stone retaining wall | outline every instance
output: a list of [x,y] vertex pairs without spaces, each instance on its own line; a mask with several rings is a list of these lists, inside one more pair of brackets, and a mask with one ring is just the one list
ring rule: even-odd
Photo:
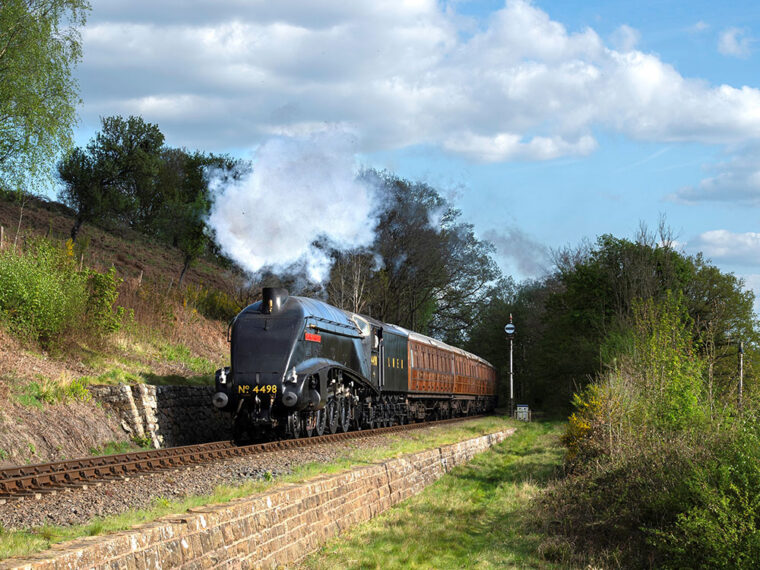
[[123,427],[130,435],[142,438],[147,436],[156,448],[201,443],[231,438],[231,416],[215,409],[210,401],[214,388],[210,386],[157,386],[141,384],[133,385],[120,384],[116,386],[92,386],[88,388],[94,399],[100,402],[103,406],[117,414]]
[[86,568],[128,569],[159,568],[199,569],[204,568],[272,568],[292,565],[317,549],[328,540],[353,525],[366,521],[420,491],[456,466],[467,462],[475,455],[502,441],[515,431],[510,429],[447,446],[357,468],[343,473],[316,477],[304,483],[279,486],[273,490],[223,504],[193,509],[185,514],[169,516],[133,529],[101,537],[89,537],[62,544],[27,559],[10,559],[0,563],[0,569],[19,568],[42,570]]

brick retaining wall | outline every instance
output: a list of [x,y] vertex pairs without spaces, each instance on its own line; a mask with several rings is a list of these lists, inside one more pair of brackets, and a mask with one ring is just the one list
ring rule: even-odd
[[128,530],[105,536],[88,537],[57,545],[46,551],[25,559],[10,559],[0,563],[0,570],[15,568],[46,570],[89,568],[127,569],[160,568],[200,569],[205,568],[272,568],[292,565],[317,549],[328,540],[351,526],[370,519],[394,505],[416,494],[456,466],[467,462],[475,455],[502,441],[516,430],[511,429],[461,442],[361,467],[339,474],[318,476],[303,483],[283,485],[269,491],[227,503],[192,509],[185,514],[169,516]]

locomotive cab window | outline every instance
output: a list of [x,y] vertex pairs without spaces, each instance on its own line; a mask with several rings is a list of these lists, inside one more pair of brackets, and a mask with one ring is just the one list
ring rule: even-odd
[[[365,337],[369,336],[370,332],[370,326],[369,322],[362,317],[356,314],[351,315],[351,319],[359,330],[361,336]],[[375,335],[375,342],[379,342],[378,335]]]

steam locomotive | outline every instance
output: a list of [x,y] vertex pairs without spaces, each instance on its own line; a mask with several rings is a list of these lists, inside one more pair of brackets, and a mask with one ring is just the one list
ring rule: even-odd
[[216,371],[213,406],[234,415],[234,438],[238,441],[249,441],[269,436],[300,437],[397,424],[434,418],[446,418],[489,411],[496,405],[496,372],[492,365],[475,355],[425,336],[357,314],[344,311],[318,300],[290,295],[283,288],[264,288],[262,300],[246,307],[232,321],[227,335],[231,346],[231,366]]

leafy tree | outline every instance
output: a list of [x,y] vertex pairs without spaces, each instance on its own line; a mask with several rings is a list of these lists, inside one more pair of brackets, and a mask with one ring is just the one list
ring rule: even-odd
[[163,205],[163,197],[157,187],[158,175],[161,168],[161,153],[164,137],[156,125],[145,122],[142,118],[132,116],[127,119],[118,116],[102,118],[102,128],[84,150],[76,149],[58,164],[58,174],[64,185],[58,197],[76,211],[76,219],[70,235],[74,240],[83,222],[106,222],[112,220],[118,220],[143,231],[151,227]]
[[76,106],[79,101],[77,81],[72,77],[72,69],[81,58],[82,52],[78,26],[84,25],[90,5],[86,0],[3,0],[0,4],[0,185],[10,189],[32,188],[52,178],[55,157],[72,145],[72,128],[76,120]]
[[[752,308],[753,296],[734,275],[722,273],[699,256],[687,256],[674,250],[666,240],[658,241],[642,232],[635,241],[603,235],[593,244],[558,252],[555,272],[530,293],[541,301],[529,311],[530,319],[540,314],[540,322],[530,325],[531,343],[526,349],[524,364],[533,403],[566,412],[572,394],[630,349],[630,330],[634,322],[635,308],[642,301],[664,302],[670,294],[682,295],[682,302],[691,324],[689,330],[699,356],[706,358],[708,392],[711,398],[719,392],[733,391],[736,384],[736,340],[741,339],[753,347],[757,342],[757,327]],[[515,306],[515,318],[521,322],[525,315]],[[524,340],[521,325],[518,344]],[[521,301],[524,293],[521,289],[516,298]]]
[[162,197],[156,184],[161,167],[161,153],[164,141],[164,137],[157,125],[145,122],[141,117],[130,116],[127,120],[119,116],[103,117],[101,131],[97,133],[94,141],[88,146],[88,150],[93,156],[103,184],[116,199],[116,213],[119,218],[130,226],[144,231],[150,227],[162,206]]
[[336,252],[327,290],[329,300],[344,309],[364,311],[375,318],[444,339],[454,344],[461,344],[477,314],[483,307],[489,284],[498,279],[499,273],[492,259],[493,250],[490,244],[477,240],[471,225],[459,221],[460,213],[454,209],[429,185],[410,182],[385,173],[370,171],[364,173],[365,179],[376,187],[387,207],[380,215],[376,228],[376,239],[368,249],[348,252]]
[[206,223],[211,204],[210,177],[213,176],[223,182],[239,179],[250,171],[250,162],[223,155],[208,155],[198,152],[191,153],[184,149],[166,148],[161,152],[161,164],[157,179],[155,201],[157,205],[150,224],[145,230],[153,233],[180,250],[183,256],[183,264],[179,279],[180,286],[187,271],[195,259],[210,249],[213,237]]
[[101,221],[110,216],[112,211],[111,198],[107,188],[104,188],[96,170],[93,157],[88,153],[77,147],[58,164],[58,175],[63,184],[58,197],[76,211],[75,221],[70,233],[71,238],[74,242],[82,225],[86,222]]

